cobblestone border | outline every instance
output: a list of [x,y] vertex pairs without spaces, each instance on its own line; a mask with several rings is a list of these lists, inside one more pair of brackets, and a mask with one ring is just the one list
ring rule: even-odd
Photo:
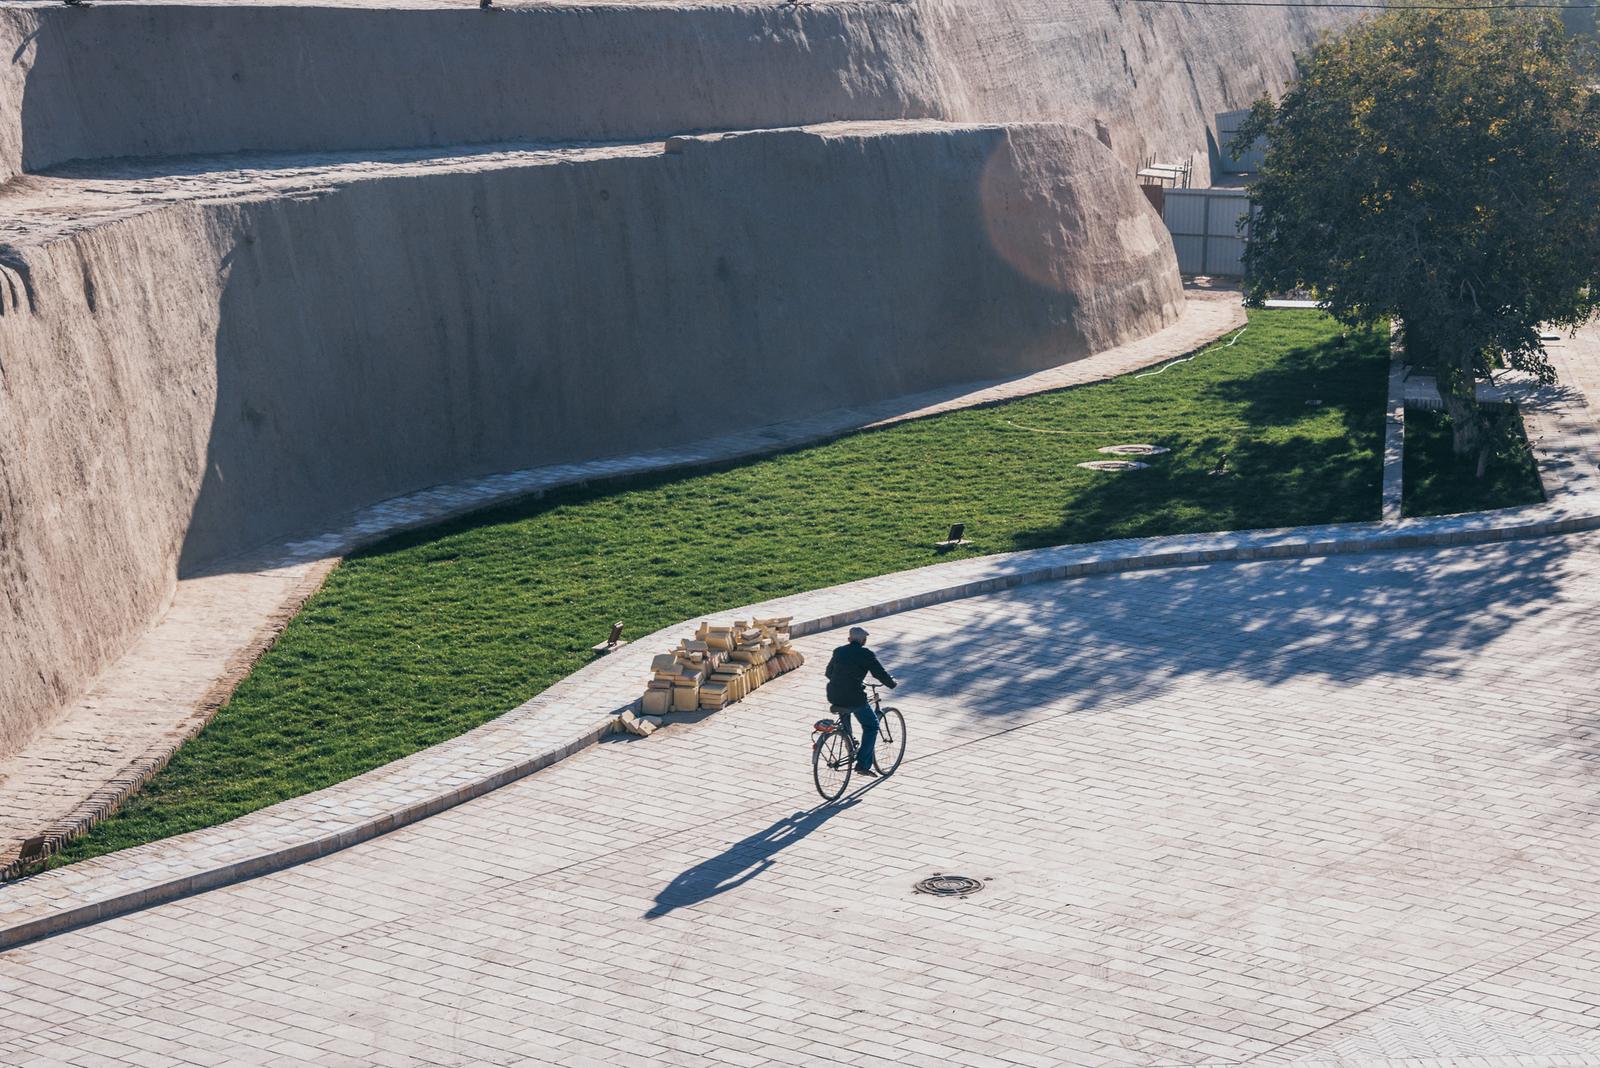
[[[635,702],[654,652],[682,636],[696,621],[688,620],[649,635],[571,675],[520,707],[462,736],[321,791],[280,803],[223,825],[83,862],[15,884],[0,898],[0,950],[326,856],[480,796],[593,745],[610,730],[615,716]],[[1223,562],[1299,559],[1423,547],[1471,545],[1600,529],[1600,493],[1570,495],[1563,503],[1412,520],[1124,540],[1026,551],[943,563],[734,609],[719,615],[792,615],[796,637],[892,614],[1042,582],[1131,571]]]
[[[233,619],[257,615],[211,678],[168,680],[168,690],[187,691],[187,696],[164,695],[182,710],[173,715],[170,729],[119,765],[102,765],[100,785],[70,809],[7,843],[0,835],[0,885],[38,869],[46,859],[112,813],[165,766],[178,749],[203,729],[344,555],[383,538],[569,486],[697,469],[825,442],[851,433],[1110,379],[1198,349],[1244,324],[1246,316],[1234,290],[1190,292],[1183,316],[1168,328],[1100,353],[1027,375],[934,389],[641,454],[527,469],[432,488],[369,506],[347,515],[326,533],[278,545],[228,561],[226,571],[276,577],[280,584],[270,605],[240,604]],[[83,703],[93,708],[147,700],[152,683],[139,669],[119,688],[116,672],[139,657],[134,650],[97,683]],[[158,627],[181,632],[196,625],[185,615],[215,616],[217,602],[230,594],[211,590],[196,594],[182,582],[173,606]],[[77,765],[93,764],[87,753]]]

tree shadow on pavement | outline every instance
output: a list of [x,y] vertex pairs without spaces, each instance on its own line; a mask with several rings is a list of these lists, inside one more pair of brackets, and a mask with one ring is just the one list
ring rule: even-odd
[[734,843],[722,852],[683,871],[656,895],[655,904],[643,914],[645,919],[657,919],[679,908],[694,905],[746,884],[773,866],[775,854],[803,839],[835,816],[854,806],[880,780],[873,780],[839,803],[819,805],[807,811],[799,811],[775,821],[765,828]]
[[[1040,709],[1108,711],[1123,703],[1180,692],[1193,681],[1276,686],[1298,679],[1318,678],[1334,689],[1385,675],[1401,686],[1448,680],[1506,631],[1562,607],[1573,552],[1594,552],[1594,542],[1555,538],[1492,545],[1312,559],[1219,564],[1123,574],[1033,586],[967,603],[967,622],[946,632],[885,643],[884,660],[921,695],[946,700],[983,719],[1034,718]],[[1511,676],[1539,668],[1512,662],[1503,667]]]
[[[1333,690],[1385,678],[1392,687],[1427,689],[1460,673],[1494,639],[1551,613],[1570,613],[1574,553],[1595,553],[1596,539],[1553,538],[1480,546],[1163,569],[1028,586],[941,609],[960,613],[947,628],[916,627],[912,634],[899,634],[893,617],[880,622],[882,659],[911,689],[904,703],[914,706],[918,697],[1004,729],[1066,712],[1103,715],[1135,701],[1171,696],[1178,716],[1190,685],[1272,687],[1310,678]],[[775,865],[774,857],[862,799],[876,780],[838,805],[822,805],[784,817],[685,870],[660,890],[644,918],[655,919],[745,885]],[[1543,665],[1507,662],[1500,670],[1537,679]]]

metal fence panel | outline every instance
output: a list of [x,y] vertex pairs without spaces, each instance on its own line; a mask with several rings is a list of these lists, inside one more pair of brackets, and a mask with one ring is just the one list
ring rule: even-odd
[[1243,195],[1220,195],[1207,198],[1207,233],[1238,238],[1244,231],[1243,223],[1249,211],[1248,197]]
[[1250,113],[1248,109],[1219,113],[1216,117],[1218,147],[1220,155],[1221,170],[1225,173],[1252,173],[1260,169],[1264,158],[1264,142],[1259,138],[1246,150],[1236,156],[1231,152],[1230,145]]
[[1165,192],[1163,217],[1172,237],[1180,271],[1185,274],[1240,276],[1244,272],[1243,257],[1247,232],[1239,229],[1240,221],[1248,218],[1249,200],[1242,189],[1173,189]]
[[1207,240],[1205,269],[1197,273],[1216,276],[1242,277],[1244,273],[1244,257],[1245,241],[1236,237],[1212,237]]
[[1208,198],[1198,194],[1204,190],[1167,190],[1165,199],[1163,217],[1170,231],[1175,234],[1203,234],[1207,232],[1206,207]]
[[1172,238],[1178,261],[1180,272],[1187,275],[1207,274],[1200,266],[1205,262],[1206,238],[1201,235],[1191,235],[1173,234]]

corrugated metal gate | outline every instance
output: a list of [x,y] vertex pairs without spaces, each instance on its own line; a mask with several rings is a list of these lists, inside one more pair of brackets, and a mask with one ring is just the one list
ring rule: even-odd
[[1248,228],[1240,225],[1248,220],[1249,200],[1245,190],[1233,188],[1210,188],[1206,189],[1168,189],[1164,191],[1163,218],[1172,237],[1181,274],[1242,277],[1244,271],[1243,257]]
[[1218,113],[1216,117],[1217,135],[1217,146],[1220,158],[1220,170],[1225,173],[1237,174],[1258,172],[1263,162],[1265,145],[1262,139],[1258,139],[1247,149],[1236,156],[1231,153],[1230,146],[1250,113],[1249,109]]

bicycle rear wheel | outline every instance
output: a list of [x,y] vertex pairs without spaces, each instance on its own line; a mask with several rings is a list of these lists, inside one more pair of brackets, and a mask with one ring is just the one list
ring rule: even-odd
[[904,719],[899,710],[891,707],[882,709],[879,715],[879,734],[875,745],[873,765],[880,775],[889,776],[898,768],[904,756],[906,745],[906,731]]
[[815,744],[813,750],[813,772],[815,785],[822,798],[828,802],[835,801],[843,794],[849,783],[855,763],[855,747],[850,737],[840,732],[833,732],[822,735]]

